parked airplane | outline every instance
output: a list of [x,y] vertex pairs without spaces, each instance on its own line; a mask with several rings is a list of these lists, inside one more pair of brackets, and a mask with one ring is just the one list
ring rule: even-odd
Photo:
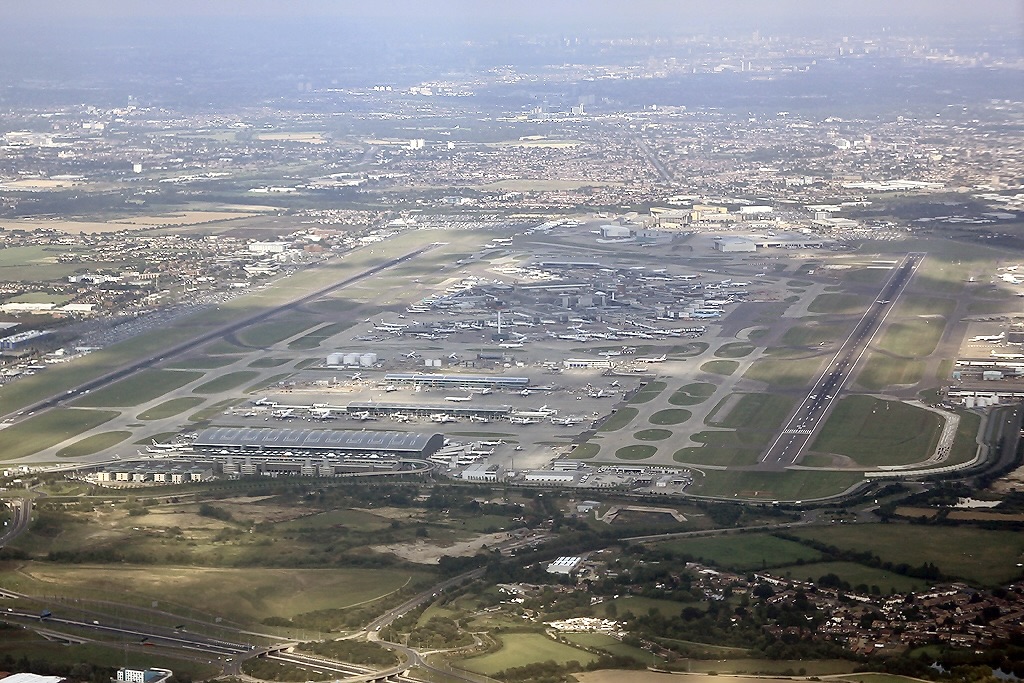
[[507,349],[512,348],[522,348],[525,344],[521,341],[517,342],[504,342],[499,344],[499,347]]
[[633,360],[638,363],[657,363],[664,362],[667,357],[665,353],[660,356],[656,357],[638,357]]
[[981,335],[973,337],[969,340],[972,342],[998,342],[1002,340],[1005,336],[1005,332],[1001,332],[1000,334],[996,335]]
[[458,402],[466,402],[472,400],[473,397],[471,393],[466,396],[447,396],[443,399],[447,401]]

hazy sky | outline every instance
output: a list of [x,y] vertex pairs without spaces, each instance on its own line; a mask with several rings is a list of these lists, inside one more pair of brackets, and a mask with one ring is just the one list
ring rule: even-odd
[[512,30],[605,30],[613,27],[652,30],[711,23],[786,25],[802,26],[864,20],[926,25],[975,23],[1024,24],[1024,0],[374,0],[89,0],[0,0],[0,14],[8,18],[48,20],[97,18],[110,22],[125,18],[150,20],[222,18],[248,18],[346,20],[379,20],[403,23],[445,24],[466,29],[476,26],[491,28],[505,26]]

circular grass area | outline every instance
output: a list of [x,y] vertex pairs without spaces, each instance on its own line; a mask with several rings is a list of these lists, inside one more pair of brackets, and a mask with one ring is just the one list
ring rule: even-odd
[[633,435],[635,439],[643,441],[658,441],[670,438],[674,432],[664,429],[646,429],[637,432]]
[[145,411],[137,416],[137,419],[144,420],[154,420],[165,419],[186,411],[195,407],[203,403],[206,399],[195,397],[182,397],[167,401]]
[[[659,411],[650,416],[648,421],[652,424],[659,425],[674,425],[681,424],[687,421],[692,415],[691,411],[684,409],[678,408],[676,409],[667,409]],[[653,431],[665,431],[663,430],[650,430]]]
[[704,382],[697,382],[682,386],[678,389],[669,397],[668,402],[673,405],[682,406],[696,405],[701,403],[711,396],[717,388],[715,384]]
[[588,443],[590,442],[580,444],[569,453],[567,457],[573,459],[589,459],[594,457],[600,452],[600,445],[595,443]]
[[746,356],[753,352],[755,346],[747,342],[732,342],[723,345],[715,351],[714,355],[719,358],[738,358]]
[[692,342],[687,344],[679,346],[673,346],[670,350],[670,354],[674,356],[694,356],[699,355],[709,348],[709,344],[705,342]]
[[74,458],[93,454],[114,446],[132,436],[132,432],[124,431],[113,431],[90,436],[80,440],[58,451],[56,455],[61,458]]
[[657,447],[646,445],[630,445],[616,450],[616,457],[620,459],[631,460],[641,460],[649,458],[657,453]]
[[733,374],[739,366],[739,362],[732,360],[716,360],[704,363],[700,368],[703,372],[705,372],[727,376]]

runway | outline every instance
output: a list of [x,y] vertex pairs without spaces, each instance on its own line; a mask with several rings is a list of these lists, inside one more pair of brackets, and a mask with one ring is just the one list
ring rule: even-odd
[[869,307],[827,366],[817,378],[806,396],[791,415],[781,431],[759,460],[762,469],[776,469],[797,463],[811,441],[829,415],[835,402],[854,372],[877,333],[925,258],[925,253],[912,252],[907,254],[882,288],[877,298]]

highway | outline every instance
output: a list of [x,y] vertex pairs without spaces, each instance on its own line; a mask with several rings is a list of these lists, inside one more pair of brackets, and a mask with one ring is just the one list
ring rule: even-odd
[[856,369],[873,340],[925,257],[925,253],[909,253],[895,269],[874,302],[870,304],[854,329],[815,381],[805,398],[801,401],[776,438],[761,457],[759,467],[763,469],[776,469],[797,463],[810,443],[830,414],[834,404],[850,378],[855,376]]
[[29,498],[10,499],[9,504],[13,513],[13,517],[0,535],[0,548],[4,547],[27,529],[31,519],[32,507],[32,500]]

